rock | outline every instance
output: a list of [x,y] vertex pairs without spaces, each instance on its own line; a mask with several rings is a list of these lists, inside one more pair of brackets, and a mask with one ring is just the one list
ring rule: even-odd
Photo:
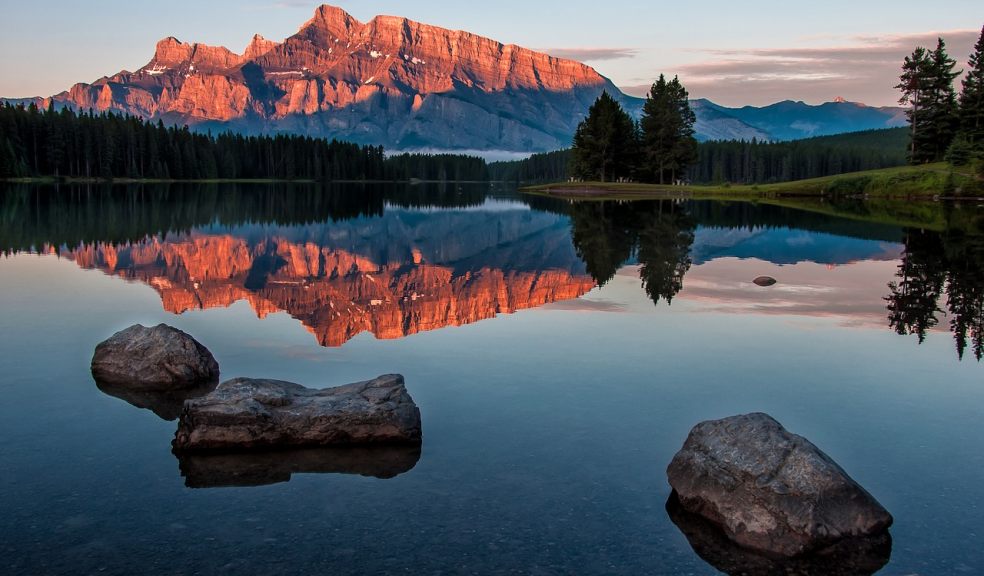
[[721,528],[730,540],[744,547],[765,553],[788,557],[820,551],[848,538],[875,536],[887,530],[893,522],[892,516],[828,456],[807,440],[787,431],[767,414],[751,414],[698,424],[691,432],[682,449],[674,457],[667,470],[669,481],[684,509],[704,517]]
[[312,448],[281,451],[242,452],[238,453],[184,452],[178,454],[179,468],[188,488],[200,488],[261,486],[289,481],[293,473],[306,474],[351,474],[382,479],[389,479],[412,470],[420,459],[421,446],[376,446],[367,448]]
[[170,391],[204,386],[219,380],[219,366],[209,350],[187,334],[175,328],[161,324],[151,329],[137,324],[117,333],[97,346],[91,364],[92,373],[96,381],[111,386],[120,386],[136,390]]
[[282,381],[239,378],[222,383],[209,395],[186,402],[173,443],[175,451],[196,450],[237,450],[327,446],[386,445],[420,445],[422,441],[420,413],[406,389],[402,375],[387,375],[369,381],[323,390],[309,389],[297,384]]
[[777,279],[767,276],[762,276],[757,278],[753,282],[757,285],[761,287],[769,287],[773,286],[777,284]]
[[731,541],[721,529],[703,517],[685,510],[674,492],[667,502],[666,509],[671,520],[685,536],[696,554],[718,571],[734,576],[790,576],[871,576],[886,566],[891,558],[892,538],[887,531],[868,537],[845,539],[819,552],[790,558],[765,555],[741,547]]
[[165,391],[134,389],[127,385],[114,384],[97,381],[96,383],[99,390],[106,394],[123,400],[135,407],[152,411],[163,420],[170,421],[176,420],[180,415],[186,400],[203,396],[214,390],[218,383],[215,379],[214,381],[196,387],[170,391]]

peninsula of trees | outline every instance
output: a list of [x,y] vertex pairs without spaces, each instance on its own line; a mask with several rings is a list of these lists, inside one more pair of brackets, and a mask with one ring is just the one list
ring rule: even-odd
[[636,123],[614,98],[605,91],[590,108],[587,116],[577,128],[573,141],[570,168],[571,175],[577,179],[609,182],[630,180],[663,184],[676,182],[697,159],[697,141],[694,135],[695,115],[690,106],[688,93],[677,77],[669,81],[661,74],[647,96],[640,120]]

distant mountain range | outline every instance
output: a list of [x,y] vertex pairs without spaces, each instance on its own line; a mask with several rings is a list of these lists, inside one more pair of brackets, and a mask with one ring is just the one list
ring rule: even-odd
[[[569,146],[574,130],[601,91],[611,92],[637,117],[644,101],[623,93],[609,80],[585,64],[502,43],[465,32],[444,29],[393,16],[379,16],[363,24],[339,8],[323,5],[294,35],[279,43],[256,36],[241,55],[222,47],[184,43],[172,37],[159,41],[152,60],[135,72],[123,71],[35,102],[79,109],[109,110],[205,129],[234,131],[251,134],[289,132],[381,145],[391,150],[491,150],[525,152],[548,151]],[[815,106],[785,101],[768,107],[727,108],[705,100],[694,100],[699,139],[791,139],[902,125],[905,121],[900,108],[874,108],[842,101]],[[31,99],[9,100],[24,104]]]
[[818,105],[810,105],[803,102],[785,101],[763,107],[726,108],[704,99],[692,101],[698,117],[697,127],[699,135],[705,139],[762,138],[774,140],[791,140],[866,130],[899,127],[907,124],[903,109],[895,107],[869,107],[863,104],[848,102],[842,99]]

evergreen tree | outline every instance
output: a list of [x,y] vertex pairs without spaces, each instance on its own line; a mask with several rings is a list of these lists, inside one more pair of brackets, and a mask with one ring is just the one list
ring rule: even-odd
[[623,109],[620,104],[605,91],[590,108],[587,117],[577,127],[573,141],[571,171],[575,177],[583,179],[595,179],[606,182],[630,178],[634,169],[637,149],[637,131],[634,121]]
[[958,130],[959,122],[957,96],[954,87],[954,81],[960,75],[961,71],[955,71],[956,61],[947,54],[944,40],[939,37],[937,48],[930,54],[931,70],[932,101],[928,113],[932,137],[932,155],[934,160],[938,161],[943,159]]
[[697,159],[697,143],[694,137],[694,125],[696,117],[689,104],[689,95],[676,76],[669,83],[661,73],[658,80],[653,84],[645,102],[640,123],[642,156],[645,165],[644,172],[647,178],[662,184],[675,181],[677,175],[682,175]]
[[979,150],[984,149],[984,27],[973,52],[968,62],[968,71],[962,82],[962,87],[959,101],[960,123],[961,133],[972,148]]
[[954,70],[956,63],[947,53],[944,40],[939,37],[936,49],[930,52],[920,46],[904,61],[900,82],[896,87],[902,91],[901,104],[910,106],[907,114],[911,128],[910,151],[910,163],[917,164],[942,160],[956,134],[959,122],[956,93],[952,84],[960,72]]
[[906,112],[910,127],[909,161],[914,164],[928,161],[926,150],[931,146],[929,116],[927,109],[931,106],[931,63],[929,55],[925,48],[917,47],[911,55],[906,57],[904,61],[900,78],[900,83],[895,87],[903,93],[898,103],[910,107]]

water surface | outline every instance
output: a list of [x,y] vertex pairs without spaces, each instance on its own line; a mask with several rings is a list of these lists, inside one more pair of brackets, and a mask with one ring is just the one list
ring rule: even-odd
[[[912,211],[893,222],[881,207],[829,206],[805,210],[731,203],[567,204],[474,187],[172,188],[4,188],[0,197],[0,383],[2,539],[4,572],[23,574],[103,573],[192,574],[400,573],[501,574],[715,574],[667,514],[666,465],[697,421],[763,410],[825,450],[895,515],[891,558],[880,574],[984,573],[984,547],[979,529],[984,481],[984,388],[981,376],[984,236],[974,207]],[[225,377],[273,377],[321,388],[401,372],[422,412],[425,439],[421,453],[299,453],[288,456],[181,461],[170,452],[175,406],[95,386],[87,367],[96,343],[136,322],[166,322],[192,334],[213,351]],[[771,289],[751,284],[761,274],[780,281]]]

